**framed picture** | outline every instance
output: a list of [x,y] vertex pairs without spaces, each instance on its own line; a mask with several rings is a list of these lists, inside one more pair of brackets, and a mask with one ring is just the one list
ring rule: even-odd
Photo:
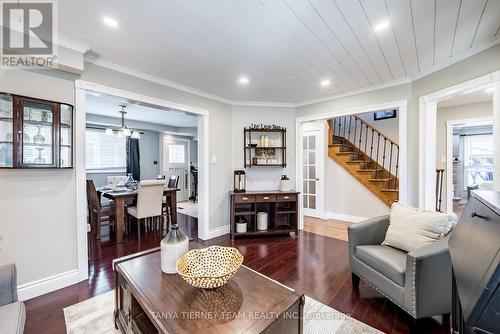
[[397,110],[395,109],[393,110],[383,111],[375,112],[374,115],[374,121],[382,120],[386,119],[395,118],[397,117]]

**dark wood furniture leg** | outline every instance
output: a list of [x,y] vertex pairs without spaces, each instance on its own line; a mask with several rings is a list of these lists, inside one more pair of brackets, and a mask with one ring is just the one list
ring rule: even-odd
[[359,289],[360,277],[353,273],[351,273],[352,285],[353,288],[357,290]]
[[176,196],[176,191],[171,191],[168,197],[169,207],[170,207],[171,221],[172,224],[177,224],[177,215]]
[[121,243],[123,242],[123,238],[125,221],[125,199],[121,197],[116,197],[115,200],[115,215],[116,223],[115,221],[116,227],[116,237],[117,243]]

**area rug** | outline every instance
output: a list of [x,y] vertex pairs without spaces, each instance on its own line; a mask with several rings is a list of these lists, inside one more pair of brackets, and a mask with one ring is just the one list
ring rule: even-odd
[[[114,290],[68,307],[64,309],[64,313],[67,332],[69,334],[96,334],[119,333],[114,327],[113,315],[114,307]],[[376,334],[381,332],[336,310],[313,299],[306,296],[304,310],[304,333],[308,334],[329,333],[327,334],[342,333],[369,334]]]

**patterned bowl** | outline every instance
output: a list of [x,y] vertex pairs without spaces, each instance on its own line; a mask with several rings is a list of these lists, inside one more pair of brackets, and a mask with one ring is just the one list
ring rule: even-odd
[[207,289],[211,289],[219,287],[225,284],[237,271],[243,261],[243,257],[235,247],[212,246],[207,248],[191,250],[177,260],[176,267],[179,274],[185,281],[195,287]]

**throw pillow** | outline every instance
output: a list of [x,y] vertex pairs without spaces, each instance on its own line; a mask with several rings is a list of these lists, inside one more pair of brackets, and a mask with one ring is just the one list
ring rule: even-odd
[[419,210],[397,202],[391,206],[390,223],[383,245],[387,245],[409,252],[427,245],[440,239],[448,234],[456,221],[457,216],[443,213]]

